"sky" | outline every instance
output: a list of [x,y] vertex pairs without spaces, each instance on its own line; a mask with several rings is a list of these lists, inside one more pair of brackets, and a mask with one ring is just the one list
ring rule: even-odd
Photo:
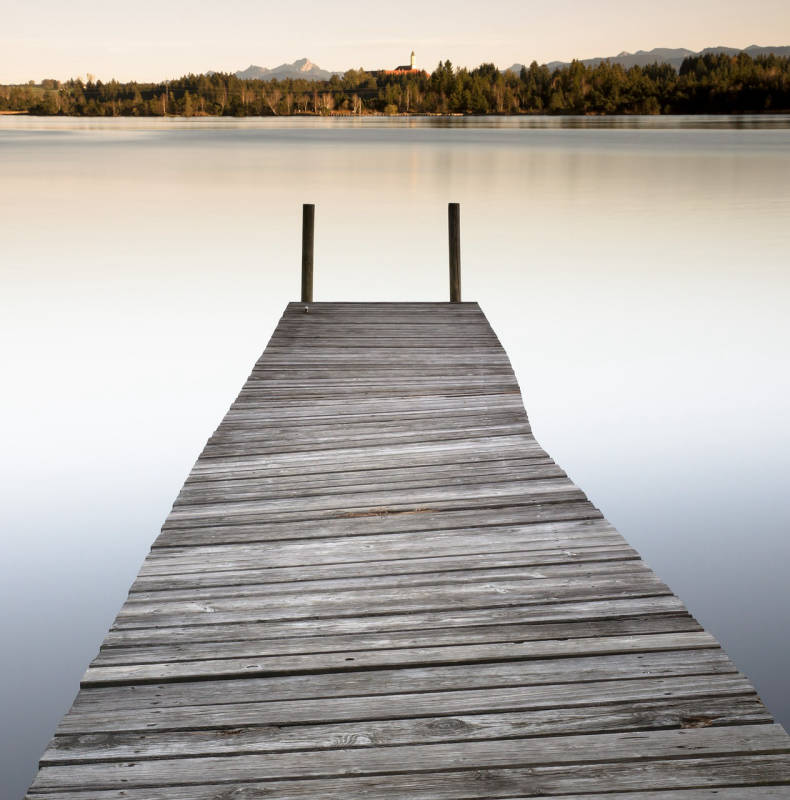
[[790,45],[790,4],[785,0],[669,0],[659,4],[617,0],[599,0],[595,4],[576,0],[493,0],[484,5],[436,0],[430,3],[402,0],[395,4],[373,4],[356,0],[302,0],[298,3],[264,0],[227,0],[221,4],[199,4],[182,0],[139,0],[134,4],[105,0],[0,0],[0,83],[94,75],[101,80],[161,80],[210,70],[235,71],[252,63],[270,67],[306,56],[325,69],[340,70],[361,66],[371,70],[405,63],[413,48],[419,66],[431,70],[441,58],[466,67],[492,61],[504,69],[512,64],[604,56],[654,47],[685,47],[696,51],[708,46]]

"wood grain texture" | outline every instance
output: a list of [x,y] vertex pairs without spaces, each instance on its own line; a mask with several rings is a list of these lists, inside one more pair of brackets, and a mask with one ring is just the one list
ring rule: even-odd
[[291,303],[237,398],[192,469],[74,701],[46,752],[28,797],[89,800],[247,800],[258,799],[474,800],[564,797],[568,800],[790,800],[790,741],[727,655],[535,441],[507,355],[476,303]]
[[[61,721],[57,733],[65,735],[74,734],[101,739],[104,733],[229,729],[275,725],[279,727],[302,724],[323,724],[356,721],[420,718],[427,714],[436,717],[504,712],[545,711],[562,718],[564,710],[588,706],[596,706],[604,716],[610,705],[623,704],[634,705],[659,698],[663,701],[690,700],[713,697],[756,697],[747,680],[736,672],[717,675],[708,674],[595,681],[524,686],[488,687],[483,691],[476,689],[452,689],[448,691],[412,691],[410,686],[401,693],[391,694],[250,701],[244,697],[240,702],[221,702],[205,705],[188,705],[186,700],[180,705],[161,708],[157,706],[117,708],[110,714],[103,708],[76,709]],[[709,718],[695,711],[692,718],[703,722]]]
[[244,783],[259,780],[376,776],[447,771],[462,765],[479,769],[610,762],[630,762],[656,759],[699,758],[749,754],[790,754],[790,742],[781,727],[768,724],[633,732],[519,739],[473,740],[425,745],[405,745],[394,748],[385,747],[312,750],[308,759],[303,753],[245,754],[145,759],[42,766],[33,784],[33,790],[92,788],[96,789],[177,785],[182,786],[231,781]]

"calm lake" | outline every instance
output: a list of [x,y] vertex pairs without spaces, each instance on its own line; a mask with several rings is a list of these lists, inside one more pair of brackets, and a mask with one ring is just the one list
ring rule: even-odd
[[2,346],[2,522],[0,668],[0,795],[20,798],[58,720],[70,705],[83,670],[94,655],[196,456],[236,395],[287,302],[299,296],[301,202],[316,202],[316,300],[443,300],[447,298],[446,203],[461,202],[463,299],[479,301],[512,359],[538,439],[725,647],[784,726],[790,726],[790,414],[790,118],[464,119],[71,120],[0,117],[0,334]]

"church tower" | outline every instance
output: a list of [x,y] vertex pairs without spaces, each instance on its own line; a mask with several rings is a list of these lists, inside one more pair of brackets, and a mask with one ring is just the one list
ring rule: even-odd
[[413,51],[412,50],[411,55],[410,66],[413,71],[415,68],[415,52]]

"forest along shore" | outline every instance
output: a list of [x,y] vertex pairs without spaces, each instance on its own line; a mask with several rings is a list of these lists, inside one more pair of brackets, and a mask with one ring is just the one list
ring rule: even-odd
[[0,114],[99,116],[245,116],[415,114],[683,114],[790,113],[790,57],[708,54],[686,58],[678,70],[668,64],[626,67],[606,62],[590,67],[578,61],[552,70],[535,62],[519,71],[501,71],[493,64],[483,64],[472,70],[454,67],[449,61],[441,62],[431,74],[420,70],[401,75],[378,71],[351,70],[323,82],[304,79],[268,80],[242,79],[229,73],[191,74],[172,81],[148,83],[72,79],[63,83],[51,78],[34,84],[0,86]]

